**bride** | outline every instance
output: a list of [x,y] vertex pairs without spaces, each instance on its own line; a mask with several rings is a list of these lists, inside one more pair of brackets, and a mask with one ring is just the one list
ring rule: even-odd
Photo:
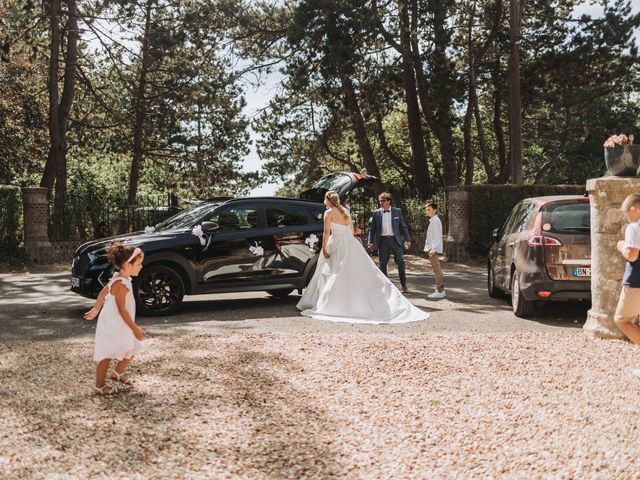
[[324,215],[324,229],[322,243],[322,253],[319,257],[315,273],[297,306],[303,315],[322,320],[355,323],[390,324],[403,323],[427,319],[429,314],[412,305],[378,268],[352,233],[352,221],[349,212],[341,205],[338,194],[334,191],[327,191],[324,202],[327,209]]

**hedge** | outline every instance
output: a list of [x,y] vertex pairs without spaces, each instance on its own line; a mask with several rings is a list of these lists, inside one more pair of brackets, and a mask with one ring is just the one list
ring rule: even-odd
[[515,205],[521,200],[526,198],[550,195],[582,195],[586,193],[585,185],[476,185],[462,188],[468,188],[470,193],[469,246],[469,254],[476,256],[485,256],[492,243],[492,231],[502,225]]
[[11,185],[0,185],[0,249],[2,249],[2,253],[15,249],[20,242],[22,234],[21,215],[22,208],[20,187]]

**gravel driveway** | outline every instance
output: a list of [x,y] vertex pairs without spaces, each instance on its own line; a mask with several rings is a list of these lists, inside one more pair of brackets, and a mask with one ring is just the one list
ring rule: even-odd
[[90,395],[94,369],[91,361],[93,324],[79,319],[91,302],[67,292],[67,274],[0,275],[0,375],[3,392],[0,396],[0,478],[249,478],[253,479],[508,478],[639,478],[640,431],[635,407],[640,390],[640,383],[630,376],[629,368],[640,366],[640,352],[628,342],[588,339],[581,330],[587,307],[574,304],[547,308],[534,320],[513,318],[506,302],[486,298],[483,272],[469,270],[449,274],[447,301],[424,301],[433,278],[417,272],[409,275],[412,301],[433,315],[428,321],[389,327],[335,324],[299,317],[295,310],[296,296],[280,303],[260,294],[245,298],[236,294],[189,299],[179,316],[139,320],[149,337],[144,351],[132,362],[133,389],[108,400]]

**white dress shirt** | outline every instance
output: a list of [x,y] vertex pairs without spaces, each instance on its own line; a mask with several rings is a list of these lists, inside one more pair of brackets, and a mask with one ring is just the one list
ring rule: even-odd
[[392,213],[390,208],[388,211],[382,210],[382,225],[381,236],[394,236],[392,225]]
[[441,221],[437,215],[434,215],[430,220],[427,232],[426,240],[424,248],[424,252],[428,252],[432,250],[439,254],[443,254],[443,238],[442,225]]

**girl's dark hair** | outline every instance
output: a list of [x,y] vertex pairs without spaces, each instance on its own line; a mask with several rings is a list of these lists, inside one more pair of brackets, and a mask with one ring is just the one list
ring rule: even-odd
[[122,266],[130,257],[134,253],[135,248],[131,246],[126,246],[120,242],[114,242],[108,247],[107,252],[107,259],[118,271]]

